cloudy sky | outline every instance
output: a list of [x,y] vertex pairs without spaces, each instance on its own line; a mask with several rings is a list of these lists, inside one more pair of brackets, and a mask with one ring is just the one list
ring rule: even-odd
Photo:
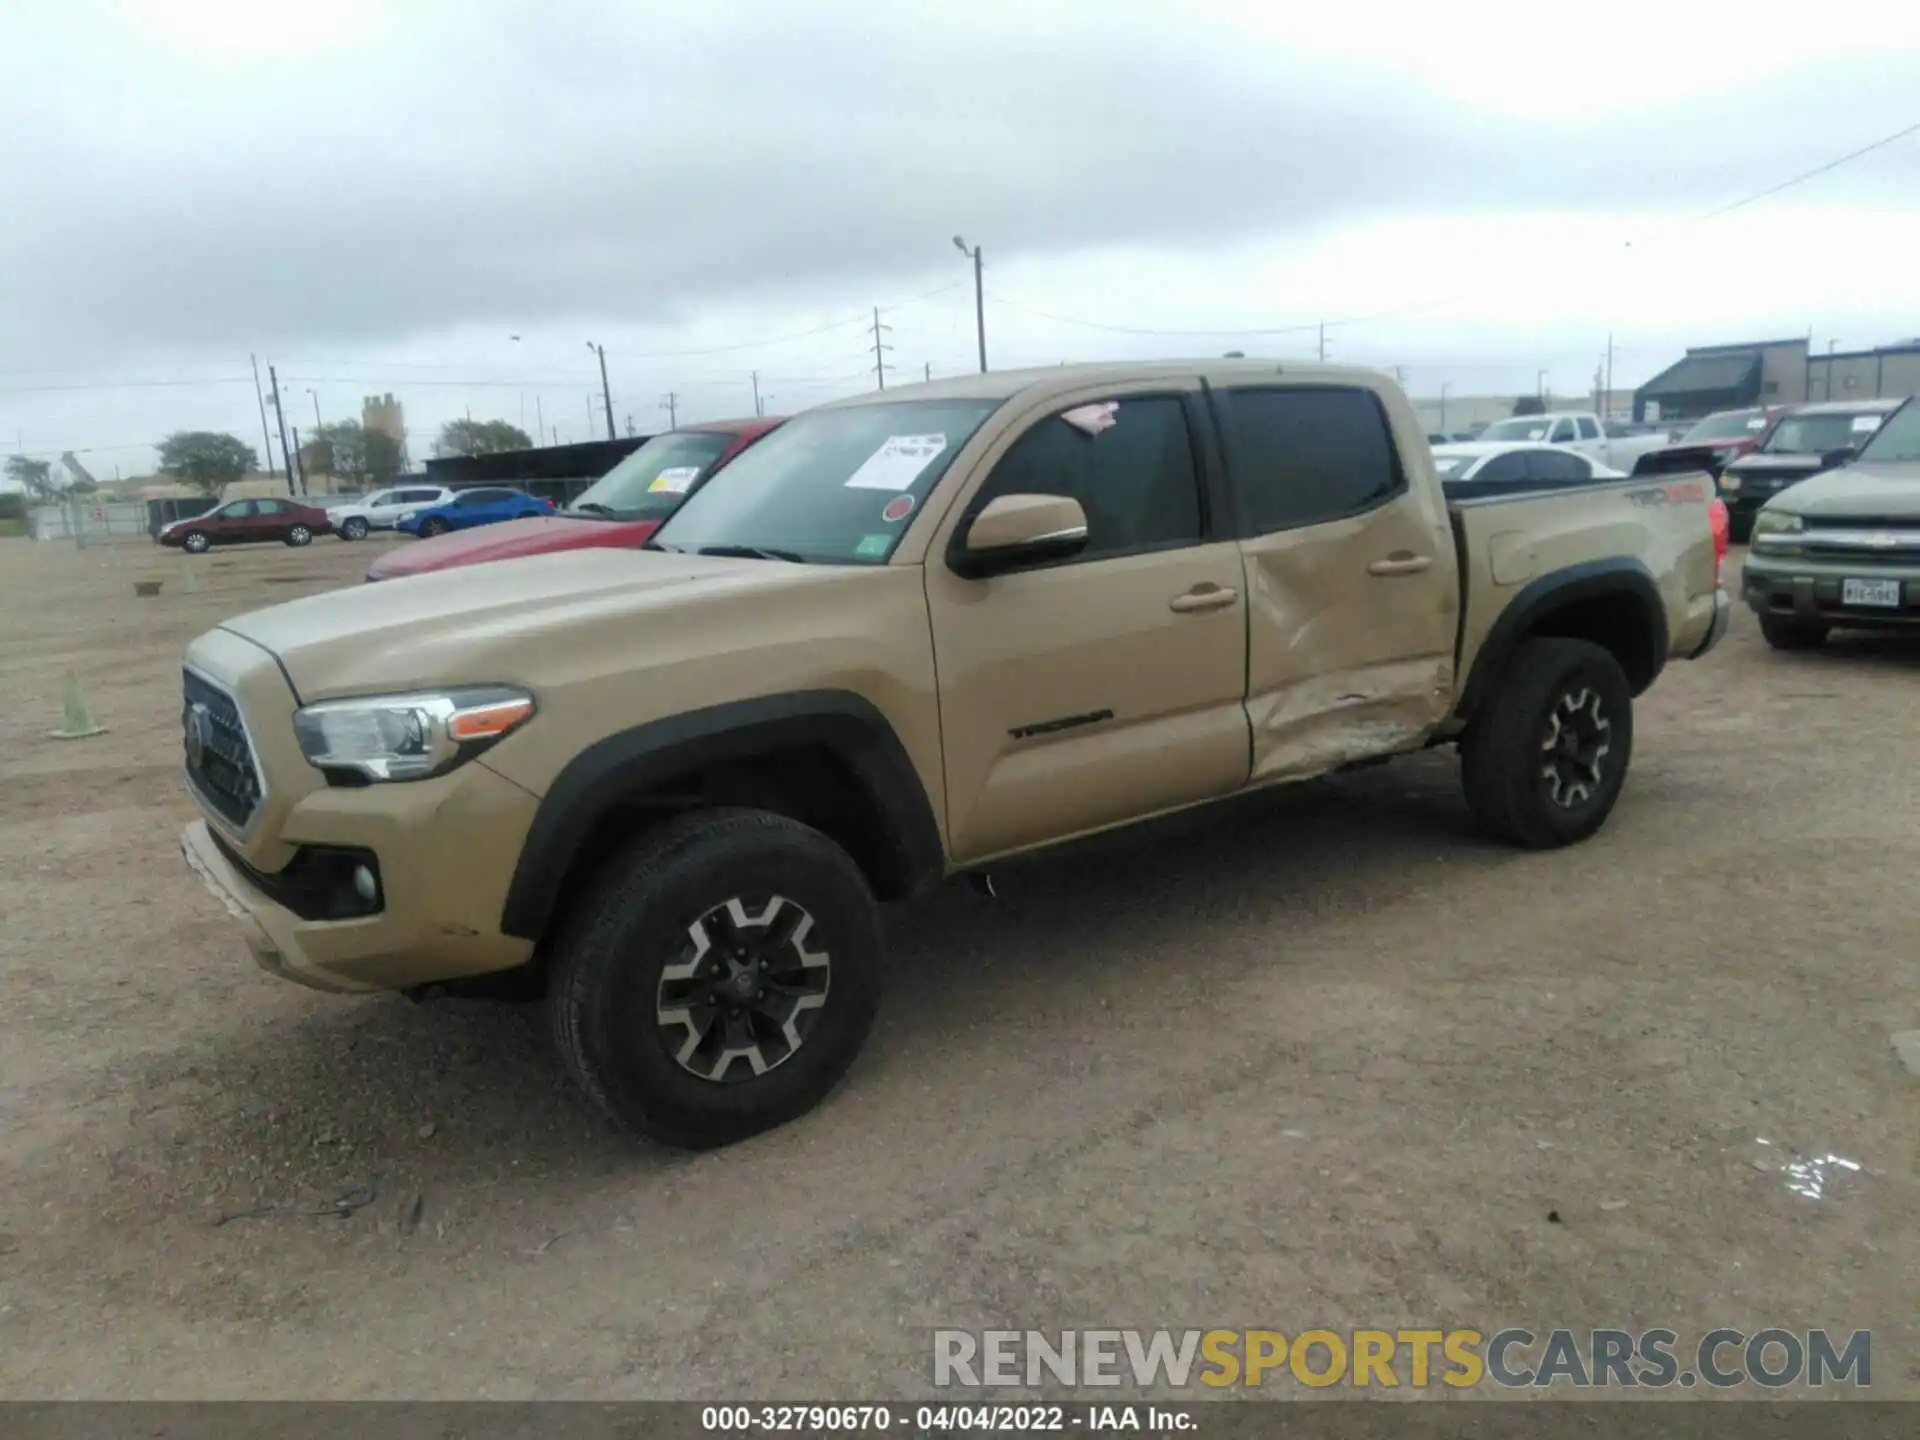
[[953,234],[984,249],[989,360],[996,365],[1171,354],[1312,354],[1325,320],[1328,358],[1402,369],[1415,393],[1485,393],[1588,390],[1611,332],[1617,385],[1643,380],[1691,343],[1801,335],[1846,348],[1920,335],[1920,134],[1724,215],[1708,215],[1920,120],[1920,10],[1875,3],[1648,3],[1495,5],[1267,0],[694,0],[6,0],[0,51],[0,449],[77,450],[98,476],[150,469],[152,441],[173,428],[217,428],[262,441],[249,355],[279,370],[289,424],[354,414],[363,394],[390,390],[405,403],[416,459],[441,421],[470,411],[577,439],[601,428],[592,342],[605,344],[619,428],[662,429],[669,391],[683,420],[751,412],[754,371],[774,413],[871,386],[873,306],[897,381],[975,366],[972,276]]

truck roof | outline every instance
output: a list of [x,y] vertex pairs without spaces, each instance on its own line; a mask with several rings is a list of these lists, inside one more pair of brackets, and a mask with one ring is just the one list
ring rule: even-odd
[[1066,392],[1104,383],[1125,383],[1162,378],[1188,378],[1200,375],[1250,380],[1339,381],[1377,385],[1384,379],[1380,372],[1364,367],[1289,362],[1207,359],[1082,363],[987,372],[898,386],[834,402],[820,408],[841,408],[909,400],[974,399],[1004,400],[1020,394]]

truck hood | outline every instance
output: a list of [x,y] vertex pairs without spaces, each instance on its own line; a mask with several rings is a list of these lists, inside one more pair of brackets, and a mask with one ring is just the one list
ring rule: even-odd
[[1857,464],[1833,470],[1792,488],[1770,507],[1806,516],[1901,519],[1920,519],[1920,462]]
[[659,526],[661,521],[615,521],[556,516],[530,518],[453,532],[395,548],[378,558],[367,572],[367,580],[386,580],[432,572],[449,568],[570,550],[597,548],[639,548]]
[[685,607],[754,594],[846,582],[853,567],[697,556],[635,550],[592,549],[529,557],[506,566],[463,566],[385,583],[331,591],[231,618],[222,627],[263,647],[278,657],[301,702],[450,683],[522,682],[514,657],[541,653],[542,638],[610,624],[637,637]]

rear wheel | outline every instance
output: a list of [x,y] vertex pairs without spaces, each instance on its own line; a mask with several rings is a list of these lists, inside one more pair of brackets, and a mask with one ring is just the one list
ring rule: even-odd
[[881,976],[877,907],[859,869],[844,851],[821,833],[784,817],[751,810],[710,810],[671,820],[630,847],[591,883],[564,921],[548,1000],[553,1034],[564,1065],[595,1105],[627,1131],[693,1150],[727,1144],[794,1119],[821,1101],[838,1083],[863,1043],[877,1008]]
[[285,542],[288,546],[297,548],[305,546],[311,543],[313,536],[311,529],[305,525],[297,524],[287,530]]
[[430,517],[421,523],[419,527],[419,534],[424,538],[430,538],[445,533],[449,528],[447,523],[444,519],[437,517]]
[[345,519],[340,528],[340,536],[345,541],[357,541],[363,539],[369,532],[369,524],[364,518],[355,516]]
[[1765,615],[1760,618],[1760,627],[1764,638],[1772,648],[1787,651],[1798,651],[1818,648],[1824,644],[1830,632],[1830,627],[1819,622]]
[[183,549],[190,553],[201,554],[208,550],[210,543],[209,539],[204,533],[193,532],[186,535],[181,542]]
[[1633,724],[1631,687],[1617,659],[1601,646],[1577,639],[1537,638],[1520,645],[1461,745],[1463,781],[1470,808],[1481,829],[1495,838],[1530,848],[1556,848],[1586,839],[1602,826],[1617,801],[1630,762]]

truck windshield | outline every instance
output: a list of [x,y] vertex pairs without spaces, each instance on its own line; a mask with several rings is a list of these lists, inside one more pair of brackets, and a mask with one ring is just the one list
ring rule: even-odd
[[655,547],[684,552],[724,551],[838,564],[885,564],[910,520],[957,452],[1001,402],[997,400],[921,400],[864,404],[819,410],[792,419],[744,452],[686,500],[654,537]]
[[1766,427],[1764,411],[1733,411],[1710,415],[1699,421],[1681,437],[1681,443],[1686,444],[1749,438]]
[[1888,420],[1860,453],[1859,460],[1887,463],[1920,461],[1920,408],[1910,402]]
[[673,512],[734,438],[726,433],[698,432],[670,432],[650,439],[616,465],[566,508],[571,512],[581,512],[598,518],[626,520],[663,519]]
[[1824,413],[1787,416],[1759,450],[1769,454],[1819,455],[1853,445],[1860,445],[1870,437],[1882,418],[1876,411],[1858,414]]
[[1553,417],[1531,417],[1518,417],[1494,423],[1482,432],[1478,438],[1483,441],[1518,441],[1545,442],[1555,423]]

